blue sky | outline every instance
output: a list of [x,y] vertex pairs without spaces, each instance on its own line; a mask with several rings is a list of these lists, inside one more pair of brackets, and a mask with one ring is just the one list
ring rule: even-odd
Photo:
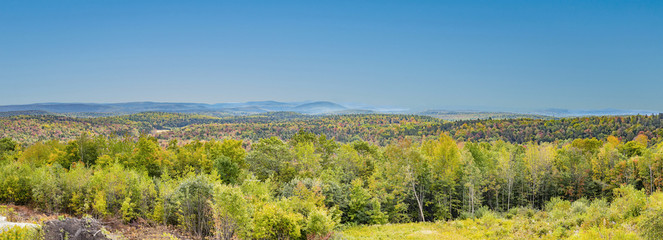
[[511,109],[516,110],[555,108],[584,109],[609,108],[663,110],[663,1],[281,1],[150,1],[90,0],[30,1],[7,0],[0,3],[0,105],[42,102],[115,102],[138,101],[199,102],[209,103],[266,100],[288,101],[323,100],[421,108]]

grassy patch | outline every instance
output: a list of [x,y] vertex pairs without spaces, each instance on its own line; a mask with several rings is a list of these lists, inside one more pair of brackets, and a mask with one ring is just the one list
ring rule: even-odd
[[343,231],[343,236],[350,240],[357,239],[436,239],[469,239],[453,231],[449,231],[444,228],[442,224],[434,223],[408,223],[404,224],[391,224],[367,226],[362,226],[350,227]]

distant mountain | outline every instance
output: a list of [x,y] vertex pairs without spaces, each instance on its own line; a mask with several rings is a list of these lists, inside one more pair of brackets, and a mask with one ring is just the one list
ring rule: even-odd
[[428,116],[451,121],[461,120],[476,119],[513,119],[520,118],[543,119],[551,119],[552,117],[544,115],[521,113],[499,112],[468,111],[457,111],[435,110],[427,110],[416,114],[421,115]]
[[296,112],[314,114],[330,113],[347,109],[347,108],[341,105],[335,103],[324,101],[318,101],[320,102],[315,102],[303,104],[295,107],[292,109]]
[[[204,113],[208,115],[241,115],[271,112],[293,112],[309,114],[325,114],[347,109],[343,106],[335,103],[322,101],[314,102],[288,102],[266,101],[253,101],[255,102],[235,103],[222,103],[214,104],[192,103],[145,102],[109,103],[41,103],[21,105],[12,105],[0,106],[0,112],[40,111],[44,114],[60,114],[80,116],[81,114],[85,115],[114,114],[118,115],[145,112],[166,112],[189,113]],[[26,112],[26,114],[35,114],[32,112]]]
[[458,111],[440,110],[412,111],[407,109],[387,106],[374,106],[365,104],[349,103],[340,104],[326,101],[289,102],[267,101],[252,101],[239,103],[219,103],[215,104],[195,103],[147,102],[105,103],[40,103],[20,105],[10,105],[0,106],[0,116],[29,115],[45,115],[49,114],[79,117],[92,117],[122,115],[144,112],[190,113],[221,117],[226,116],[242,116],[275,112],[291,112],[301,114],[317,115],[332,114],[412,114],[423,115],[448,120],[487,119],[487,118],[500,119],[523,118],[545,119],[550,118],[609,115],[649,115],[659,113],[654,111],[609,109],[589,110],[549,109],[530,112],[473,111]]
[[558,109],[547,109],[540,111],[532,112],[536,114],[557,117],[568,117],[591,116],[601,116],[610,115],[615,116],[638,115],[646,115],[659,114],[655,111],[641,110],[629,110],[613,109],[607,108],[609,109],[587,110],[580,110]]
[[371,110],[363,109],[345,109],[347,110],[342,110],[329,113],[330,114],[342,115],[355,114],[374,114],[383,113],[381,112]]
[[45,111],[53,113],[80,113],[84,112],[91,113],[130,113],[150,111],[157,111],[174,112],[183,111],[202,110],[209,109],[210,105],[206,104],[192,103],[171,103],[149,102],[130,102],[126,103],[42,103],[22,105],[14,105],[0,106],[0,112],[15,111],[25,111],[34,110]]
[[36,110],[27,110],[25,111],[14,111],[0,112],[0,117],[16,116],[23,115],[35,116],[40,115],[51,115],[53,114],[46,111]]

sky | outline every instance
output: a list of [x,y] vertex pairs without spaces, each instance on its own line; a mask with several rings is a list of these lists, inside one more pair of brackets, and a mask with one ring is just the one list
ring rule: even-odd
[[217,103],[267,100],[286,101],[320,100],[415,108],[451,108],[517,110],[554,108],[583,109],[613,108],[663,111],[663,0],[609,1],[568,0],[528,1],[417,1],[168,1],[76,0],[40,1],[3,0],[0,4],[0,105],[46,102],[95,102],[99,103],[141,101]]

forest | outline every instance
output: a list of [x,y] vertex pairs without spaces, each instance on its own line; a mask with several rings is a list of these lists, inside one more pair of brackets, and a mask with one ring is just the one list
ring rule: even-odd
[[12,116],[0,118],[0,203],[32,207],[42,212],[120,221],[126,224],[173,226],[181,232],[180,238],[211,239],[366,239],[387,233],[386,238],[397,238],[397,231],[428,226],[442,234],[420,237],[432,239],[512,239],[533,238],[556,239],[660,239],[663,235],[663,142],[663,115],[540,119],[471,120],[450,122],[422,116],[361,114],[315,117],[285,113],[227,118],[171,113],[145,113],[134,115],[94,118],[74,118],[58,116]]
[[73,140],[85,131],[95,135],[138,137],[142,135],[154,136],[163,147],[171,140],[175,139],[181,142],[230,138],[241,140],[248,145],[263,138],[277,137],[287,140],[301,130],[328,137],[344,143],[360,140],[383,146],[405,139],[420,141],[428,137],[436,137],[444,133],[459,141],[488,142],[500,140],[515,143],[538,142],[551,142],[585,138],[606,139],[609,135],[624,139],[632,139],[641,133],[652,139],[657,139],[663,136],[663,114],[653,115],[607,116],[549,119],[518,118],[514,119],[486,119],[447,121],[427,116],[387,114],[307,115],[289,112],[277,112],[244,116],[218,117],[196,114],[148,112],[134,114],[118,116],[85,118],[50,115],[25,115],[0,117],[0,136],[7,137],[19,142],[31,144],[38,141],[46,141],[54,139],[64,141]]

